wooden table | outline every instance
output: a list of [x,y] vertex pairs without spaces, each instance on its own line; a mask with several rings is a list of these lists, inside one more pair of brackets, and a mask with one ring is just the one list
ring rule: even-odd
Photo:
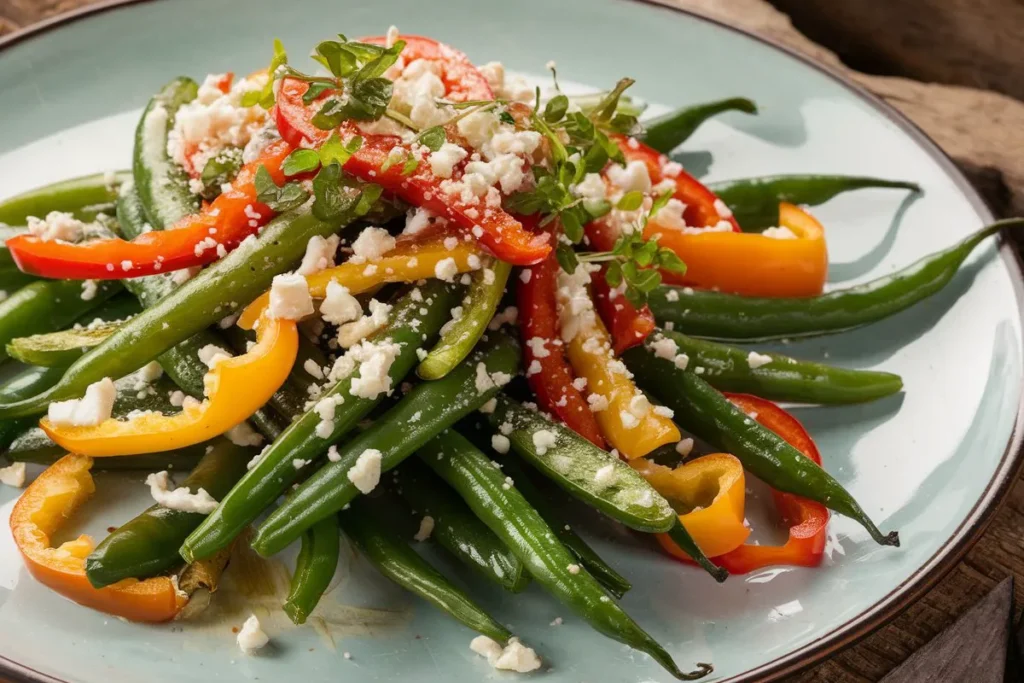
[[[954,85],[929,84],[905,78],[862,74],[845,67],[833,52],[813,42],[794,29],[788,17],[763,0],[662,0],[758,33],[808,55],[843,72],[906,114],[938,142],[957,162],[999,215],[1024,214],[1024,104],[1004,94],[954,84],[982,82],[1019,96],[1024,73],[1018,63],[1000,58],[1009,46],[1019,57],[1024,41],[1024,14],[1016,0],[867,0],[850,3],[819,2],[772,0],[775,4],[799,12],[800,24],[818,35],[868,40],[856,31],[865,25],[879,25],[878,12],[885,11],[884,42],[877,50],[893,68],[890,73],[909,73]],[[1024,599],[1024,478],[1016,482],[978,543],[932,590],[893,621],[854,646],[799,675],[789,678],[786,683],[860,683],[878,680],[953,621],[1007,575],[1018,577],[1014,615],[1019,615]],[[0,0],[0,35],[54,15],[90,4],[96,0]],[[958,44],[961,17],[970,18],[971,36],[984,35],[984,43]],[[945,8],[963,13],[922,27],[920,17]],[[907,67],[899,67],[901,54],[907,54]],[[987,53],[978,44],[1002,48]],[[1007,28],[1007,17],[1020,19]],[[928,49],[941,58],[928,59]],[[834,11],[839,11],[843,20],[836,22]]]

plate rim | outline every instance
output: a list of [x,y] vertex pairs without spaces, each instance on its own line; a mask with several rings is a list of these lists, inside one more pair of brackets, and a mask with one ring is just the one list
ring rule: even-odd
[[[1024,395],[1022,391],[1010,437],[992,477],[972,508],[944,543],[906,579],[861,613],[803,646],[754,668],[717,683],[771,682],[798,673],[851,646],[885,625],[930,590],[956,566],[981,537],[1006,499],[1013,484],[1024,470]],[[681,14],[742,36],[771,48],[824,75],[881,114],[915,142],[939,166],[987,223],[996,220],[991,209],[953,160],[921,127],[901,112],[833,66],[819,61],[771,37],[729,24],[718,18],[672,4],[670,0],[614,0],[634,3]],[[146,4],[155,0],[102,0],[97,3],[53,16],[0,37],[0,53],[22,42],[89,17],[130,6]],[[1009,241],[999,235],[999,255],[1009,270],[1019,317],[1024,323],[1024,260]],[[71,683],[34,669],[0,654],[0,674],[11,676],[10,683]]]

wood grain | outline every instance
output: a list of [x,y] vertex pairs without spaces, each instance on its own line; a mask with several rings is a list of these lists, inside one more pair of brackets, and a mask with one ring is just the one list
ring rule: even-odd
[[[961,85],[926,83],[899,77],[862,74],[847,68],[833,52],[815,43],[794,29],[788,17],[763,0],[663,0],[766,36],[840,70],[894,106],[918,124],[952,156],[999,215],[1024,214],[1024,104],[1008,96],[963,85],[976,83],[1019,95],[1024,91],[1019,58],[1024,37],[1024,11],[1017,0],[985,0],[979,13],[977,0],[878,0],[850,3],[775,0],[777,4],[800,12],[801,26],[814,21],[813,4],[822,22],[814,35],[827,38],[841,34],[848,41],[864,40],[859,62],[867,63],[874,54],[873,68]],[[1024,481],[1017,480],[983,536],[963,560],[924,597],[879,631],[804,673],[788,678],[786,683],[872,683],[881,679],[986,595],[1002,578],[1016,576],[1015,616],[1024,604]],[[89,0],[0,0],[0,34],[86,4]],[[967,47],[953,53],[945,37],[956,34]],[[991,10],[1004,5],[1016,10],[1000,13]],[[885,40],[868,40],[876,30]],[[936,21],[943,30],[933,32]],[[983,39],[992,43],[978,48]],[[999,52],[1012,48],[1003,58]]]

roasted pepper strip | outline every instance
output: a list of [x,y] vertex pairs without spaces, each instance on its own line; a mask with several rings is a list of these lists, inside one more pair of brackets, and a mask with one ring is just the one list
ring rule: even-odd
[[495,260],[493,264],[475,272],[461,308],[461,316],[453,320],[442,329],[441,338],[417,368],[417,375],[423,379],[430,380],[440,379],[453,369],[469,354],[486,331],[489,324],[505,291],[505,287],[512,268],[511,264]]
[[719,391],[748,392],[766,399],[801,403],[846,404],[875,400],[898,392],[904,387],[901,378],[897,375],[885,372],[846,369],[793,358],[773,353],[763,354],[740,348],[688,337],[673,331],[658,331],[651,340],[668,356],[685,355],[687,366],[703,368],[702,377]]
[[[474,270],[474,265],[479,268],[481,251],[471,243],[460,241],[455,247],[448,249],[441,240],[432,240],[424,242],[410,241],[397,245],[395,249],[372,263],[375,268],[368,268],[368,264],[348,262],[319,272],[307,278],[310,294],[315,299],[325,298],[328,284],[333,281],[346,287],[352,295],[364,293],[382,284],[400,282],[414,282],[421,279],[435,278],[438,264],[450,258],[454,261],[456,272],[462,273]],[[245,329],[251,329],[253,324],[263,313],[269,304],[269,292],[265,292],[248,306],[239,318],[238,325]]]
[[7,245],[15,261],[23,271],[50,278],[93,279],[112,279],[131,278],[178,270],[215,261],[252,234],[272,216],[271,209],[258,202],[254,181],[258,169],[264,166],[279,185],[285,180],[280,166],[293,148],[280,140],[265,148],[258,159],[245,165],[232,183],[231,188],[198,213],[186,217],[167,230],[148,232],[128,241],[117,238],[74,243],[42,240],[32,235],[20,235],[7,241]]
[[126,421],[111,418],[94,427],[76,427],[54,426],[47,417],[40,421],[41,427],[54,441],[71,452],[100,457],[157,452],[179,448],[202,442],[226,432],[245,420],[268,401],[271,396],[285,381],[294,363],[297,351],[298,336],[295,321],[264,317],[258,328],[258,342],[248,353],[217,362],[205,378],[208,399],[199,404],[185,404],[181,413],[171,416],[145,414]]
[[704,121],[720,113],[731,111],[738,111],[748,114],[757,114],[757,105],[747,98],[735,97],[712,102],[684,107],[655,118],[643,122],[644,132],[638,137],[655,150],[668,154],[691,136]]
[[283,504],[270,514],[259,528],[252,547],[266,557],[280,551],[320,519],[337,512],[362,493],[348,475],[366,450],[377,450],[380,456],[380,471],[385,472],[395,467],[429,439],[480,407],[498,393],[499,384],[511,379],[521,362],[518,345],[513,338],[502,336],[486,342],[444,379],[419,384],[370,427],[341,446],[337,453],[338,457],[320,468]]
[[767,228],[780,225],[779,204],[783,202],[797,205],[812,206],[823,204],[839,194],[860,189],[886,188],[907,190],[918,194],[921,190],[917,183],[858,176],[826,175],[801,175],[793,174],[746,178],[709,183],[708,188],[717,194],[733,213],[734,217],[745,232],[759,232]]
[[[358,136],[362,138],[362,144],[343,166],[345,171],[361,179],[379,184],[388,192],[416,206],[423,207],[452,222],[468,233],[472,232],[476,240],[498,258],[515,265],[526,265],[538,262],[552,251],[547,234],[530,233],[522,223],[499,207],[488,206],[476,197],[467,202],[457,194],[448,194],[442,187],[443,179],[434,175],[429,164],[421,162],[411,174],[403,173],[403,164],[396,164],[390,155],[392,148],[404,146],[398,136],[365,134],[349,121],[339,128],[340,137],[346,141]],[[316,145],[326,140],[330,132],[316,128],[311,121],[321,105],[320,100],[306,105],[302,99],[309,87],[308,83],[292,78],[285,78],[280,81],[276,109],[276,118],[281,135],[294,145],[301,145],[303,138]]]
[[682,436],[670,418],[660,414],[650,405],[612,352],[610,336],[598,318],[592,328],[576,335],[568,344],[568,357],[577,376],[587,379],[587,390],[591,397],[599,397],[600,403],[592,403],[601,432],[611,446],[628,460],[644,456],[662,445],[678,442]]
[[566,356],[565,346],[560,337],[556,292],[559,265],[553,254],[540,263],[523,271],[530,274],[516,286],[521,335],[524,345],[524,360],[528,369],[527,380],[541,407],[599,448],[605,448],[605,441],[598,423],[579,389],[573,383],[575,377]]
[[[185,537],[204,519],[205,515],[166,508],[157,503],[109,534],[85,560],[86,575],[93,586],[101,588],[127,578],[142,578],[153,576],[182,563],[178,550]],[[245,473],[245,465],[255,453],[255,449],[238,446],[222,438],[211,443],[202,460],[181,484],[195,494],[201,488],[217,501]]]
[[656,317],[663,324],[669,322],[692,336],[728,340],[760,340],[793,338],[835,333],[875,322],[905,309],[937,292],[950,282],[965,259],[983,240],[1003,230],[1024,227],[1024,219],[1007,219],[989,225],[947,249],[931,254],[896,272],[850,288],[831,291],[816,297],[803,299],[783,299],[738,296],[716,292],[674,287],[662,287],[651,293],[649,300]]
[[340,530],[337,516],[332,515],[318,522],[303,535],[301,545],[291,583],[289,594],[283,605],[283,609],[293,623],[302,625],[313,610],[329,586],[336,572],[340,549]]
[[149,622],[163,622],[174,618],[188,601],[168,577],[158,577],[140,581],[128,579],[102,589],[96,589],[89,583],[85,571],[85,559],[93,549],[91,537],[82,535],[55,548],[51,547],[51,538],[58,533],[67,521],[96,490],[90,471],[93,459],[79,454],[70,454],[61,459],[36,478],[15,504],[10,517],[10,527],[15,541],[29,571],[36,580],[58,593],[82,605],[134,621]]
[[[789,527],[788,541],[783,546],[743,545],[712,560],[732,573],[743,574],[771,565],[791,565],[814,567],[821,563],[827,538],[828,508],[823,504],[791,494],[773,490],[774,501],[781,518]],[[791,415],[774,404],[758,397],[740,394],[727,394],[727,398],[754,419],[781,437],[818,465],[822,465],[820,454],[812,439],[800,423]]]
[[717,448],[734,454],[748,471],[774,488],[812,499],[860,523],[878,544],[899,546],[899,537],[896,530],[883,535],[849,492],[833,477],[776,434],[757,423],[691,370],[683,370],[670,360],[659,358],[647,342],[644,347],[636,347],[627,351],[623,358],[640,383],[675,411],[675,419],[692,434]]
[[662,227],[651,221],[645,230],[645,236],[674,251],[687,265],[686,274],[662,273],[666,282],[689,285],[749,296],[780,297],[809,297],[821,294],[827,277],[828,258],[823,227],[811,216],[794,205],[783,203],[779,206],[780,224],[796,238],[773,238],[763,234],[709,231],[697,233]]
[[[679,513],[679,520],[703,552],[711,558],[724,554],[742,545],[751,532],[744,524],[745,494],[745,479],[742,465],[738,459],[726,453],[716,453],[701,457],[680,465],[673,469],[645,460],[636,460],[631,463],[658,492],[666,498]],[[675,556],[690,558],[664,534],[658,534],[658,541]]]
[[[383,393],[373,398],[355,395],[351,392],[353,380],[360,374],[352,372],[322,394],[319,400],[338,401],[327,424],[329,431],[319,426],[324,420],[315,408],[296,415],[284,431],[230,492],[220,500],[220,504],[186,540],[179,551],[187,561],[209,557],[230,544],[237,536],[293,484],[309,468],[295,469],[296,459],[317,465],[332,444],[338,441],[384,399]],[[411,289],[394,304],[387,326],[368,339],[375,344],[388,339],[399,345],[399,350],[388,371],[392,387],[398,386],[417,362],[416,351],[424,341],[423,334],[432,339],[448,316],[448,312],[456,300],[456,288],[436,280],[426,283],[415,295]]]

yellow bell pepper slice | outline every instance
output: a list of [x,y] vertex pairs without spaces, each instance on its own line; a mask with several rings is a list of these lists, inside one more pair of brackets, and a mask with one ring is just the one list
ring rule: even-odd
[[[709,557],[717,557],[743,545],[751,530],[744,525],[745,495],[745,477],[742,465],[736,457],[725,453],[716,453],[701,457],[672,469],[643,459],[634,460],[630,463],[680,514],[679,519],[698,546]],[[670,553],[682,559],[689,558],[667,535],[661,534],[658,540]]]
[[[436,269],[439,263],[449,258],[454,260],[456,272],[462,273],[474,270],[480,266],[479,260],[484,257],[484,253],[475,243],[461,240],[451,249],[445,246],[441,239],[422,242],[410,241],[404,244],[400,243],[390,252],[374,262],[357,264],[348,262],[307,277],[311,297],[322,300],[326,295],[327,286],[332,280],[344,286],[354,295],[361,294],[385,283],[407,282],[436,277]],[[238,321],[238,326],[250,330],[269,305],[269,292],[266,292],[251,303],[243,312]]]
[[187,402],[180,413],[168,416],[155,413],[145,414],[129,420],[108,419],[95,426],[79,427],[55,426],[45,417],[40,422],[41,427],[51,439],[70,452],[97,457],[127,455],[167,451],[203,442],[226,432],[244,421],[264,405],[285,381],[297,357],[298,335],[295,321],[265,317],[257,327],[257,344],[244,355],[221,360],[204,377],[206,400],[200,402]]
[[[590,331],[580,331],[568,344],[567,355],[576,377],[586,377],[589,395],[597,394],[607,400],[607,407],[594,412],[599,426],[607,442],[627,459],[631,460],[648,454],[659,446],[680,441],[680,431],[669,418],[656,413],[632,381],[621,361],[614,357],[611,338],[599,317]],[[587,398],[593,407],[593,399]]]
[[14,506],[10,518],[10,526],[14,540],[29,571],[36,580],[58,593],[82,605],[134,621],[147,622],[163,622],[174,618],[189,601],[169,577],[155,577],[144,580],[126,579],[101,589],[94,588],[88,581],[85,571],[85,559],[93,551],[93,540],[85,534],[54,548],[50,541],[71,517],[94,493],[95,485],[90,471],[94,460],[84,455],[70,454],[60,459],[41,474],[25,491]]

